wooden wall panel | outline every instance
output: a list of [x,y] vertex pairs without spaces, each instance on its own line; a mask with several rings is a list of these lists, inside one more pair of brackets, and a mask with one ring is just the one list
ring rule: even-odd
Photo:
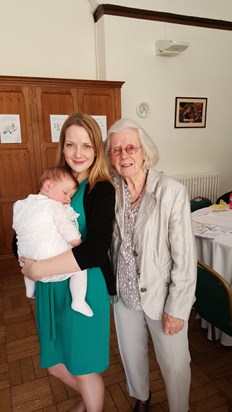
[[[117,89],[104,89],[92,88],[90,89],[78,89],[78,96],[79,106],[81,106],[83,111],[89,114],[94,115],[107,115],[107,129],[111,126],[115,120],[115,107],[117,107]],[[116,118],[120,118],[120,115],[116,117]]]
[[59,115],[68,115],[75,111],[75,105],[74,98],[70,89],[63,89],[58,91],[56,87],[50,88],[36,87],[36,102],[38,110],[39,126],[40,126],[41,140],[47,143],[51,143],[50,114]]
[[0,255],[4,254],[11,251],[11,243],[13,234],[12,227],[13,204],[16,200],[24,198],[30,193],[37,193],[37,188],[35,176],[35,171],[33,163],[31,160],[28,150],[24,149],[13,149],[9,150],[0,150],[0,211],[1,230],[0,235]]
[[57,144],[54,144],[54,147],[47,147],[45,152],[46,158],[42,159],[44,160],[44,164],[46,162],[47,167],[53,167],[55,163],[56,159],[56,152]]
[[37,186],[34,182],[33,174],[35,177],[35,172],[32,159],[29,152],[26,148],[18,149],[12,149],[10,150],[4,149],[0,151],[0,170],[5,172],[0,172],[0,192],[1,198],[21,198],[25,197],[28,193],[37,191]]
[[1,233],[0,240],[1,254],[8,254],[11,249],[12,245],[13,232],[12,225],[12,211],[13,203],[10,199],[9,202],[6,199],[2,205],[1,204],[1,209],[0,214],[1,212],[2,231]]
[[76,100],[75,95],[71,90],[71,88],[61,88],[57,89],[57,87],[36,87],[36,103],[38,112],[38,116],[39,134],[38,139],[40,144],[40,148],[42,165],[43,170],[50,166],[54,165],[56,153],[57,143],[51,141],[51,132],[50,115],[68,115],[75,111],[75,102]]
[[11,242],[13,233],[12,228],[12,211],[13,203],[17,200],[25,197],[29,193],[36,193],[37,189],[36,176],[36,171],[34,161],[34,148],[31,115],[29,101],[29,91],[27,87],[15,87],[14,85],[6,87],[0,86],[0,114],[20,115],[20,123],[22,143],[13,144],[7,143],[1,143],[0,147],[0,226],[1,230],[0,235],[0,256],[11,252]]
[[57,142],[52,142],[51,135],[50,115],[69,115],[74,112],[79,111],[85,112],[91,115],[107,115],[107,128],[121,116],[121,89],[123,82],[96,81],[86,80],[59,79],[0,76],[0,114],[12,114],[20,116],[20,122],[22,139],[21,143],[8,144],[0,142],[0,260],[12,256],[11,246],[12,232],[12,205],[16,200],[24,198],[29,194],[38,192],[38,184],[40,176],[43,170],[54,165],[56,154]]

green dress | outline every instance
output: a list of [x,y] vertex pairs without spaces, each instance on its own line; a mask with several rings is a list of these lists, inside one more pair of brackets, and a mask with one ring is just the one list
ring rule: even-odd
[[[45,368],[53,366],[59,363],[63,363],[72,374],[79,375],[97,372],[102,372],[108,368],[109,364],[110,307],[110,300],[103,275],[100,268],[92,268],[88,270],[88,275],[86,300],[92,309],[94,313],[93,317],[88,317],[77,312],[71,309],[71,296],[69,288],[69,279],[59,282],[54,282],[44,283],[40,281],[36,282],[36,315],[37,325],[40,343],[40,367]],[[86,234],[86,222],[83,204],[83,199],[85,187],[87,181],[85,179],[80,185],[77,192],[72,200],[72,206],[76,212],[80,214],[78,220],[80,232],[84,241]]]

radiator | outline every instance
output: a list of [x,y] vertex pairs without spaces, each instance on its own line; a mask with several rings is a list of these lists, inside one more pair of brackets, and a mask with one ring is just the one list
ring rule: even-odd
[[173,179],[181,183],[187,187],[189,194],[189,198],[191,199],[198,196],[203,196],[209,198],[214,204],[219,195],[219,190],[220,174],[217,172],[208,172],[210,173],[205,173],[193,174],[170,176]]

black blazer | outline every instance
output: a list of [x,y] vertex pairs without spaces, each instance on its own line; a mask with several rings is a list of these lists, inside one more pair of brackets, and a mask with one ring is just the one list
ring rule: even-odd
[[[87,234],[86,240],[84,241],[78,246],[72,249],[73,254],[78,264],[82,270],[94,267],[100,267],[103,273],[106,283],[108,291],[110,295],[116,295],[116,281],[114,276],[109,258],[109,251],[111,244],[113,226],[115,205],[115,190],[112,184],[106,181],[101,181],[96,184],[93,189],[89,192],[89,184],[86,185],[84,196],[84,208],[86,216]],[[14,235],[12,246],[13,252],[17,259],[17,244],[16,235]]]
[[108,181],[101,181],[96,184],[93,189],[89,192],[89,184],[86,185],[84,196],[84,208],[86,217],[87,233],[86,239],[78,246],[72,249],[73,254],[81,270],[94,267],[100,267],[104,275],[107,287],[110,295],[116,295],[116,281],[114,276],[109,258],[109,250],[111,246],[112,235],[115,210],[115,189]]

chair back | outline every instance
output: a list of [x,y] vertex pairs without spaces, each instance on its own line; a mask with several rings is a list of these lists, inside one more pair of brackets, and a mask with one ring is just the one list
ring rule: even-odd
[[232,193],[232,189],[230,192],[225,193],[219,197],[216,201],[216,204],[219,204],[220,202],[220,200],[222,200],[226,203],[229,204],[230,200],[230,193]]
[[218,328],[222,331],[231,336],[232,336],[232,291],[229,285],[223,277],[213,270],[207,265],[198,260],[197,273],[196,300],[194,304],[194,307],[199,315],[207,321],[213,326]]
[[210,199],[206,197],[198,196],[190,200],[190,204],[191,212],[193,212],[199,209],[207,207],[211,205],[212,205],[212,203]]

